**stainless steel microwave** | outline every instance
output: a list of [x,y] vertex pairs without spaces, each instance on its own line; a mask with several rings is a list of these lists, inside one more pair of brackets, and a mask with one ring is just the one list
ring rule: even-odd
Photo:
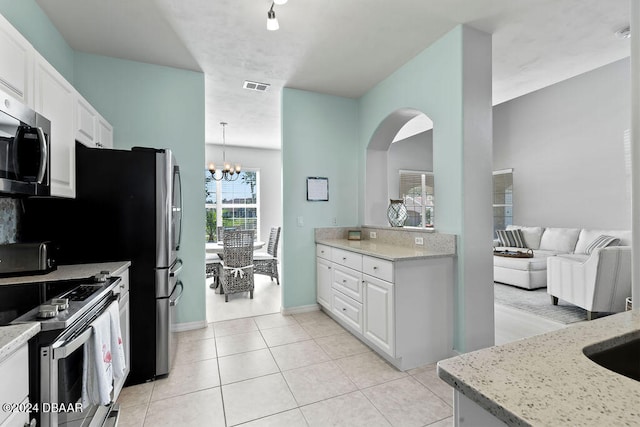
[[49,120],[18,101],[0,92],[0,193],[7,195],[28,196],[50,196],[50,134],[51,124]]

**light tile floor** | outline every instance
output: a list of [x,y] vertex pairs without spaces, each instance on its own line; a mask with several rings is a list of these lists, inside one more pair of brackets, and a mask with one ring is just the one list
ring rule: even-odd
[[207,328],[180,333],[176,363],[168,378],[123,389],[119,399],[122,408],[119,426],[248,426],[420,426],[441,427],[452,426],[452,389],[438,378],[434,364],[403,372],[394,368],[322,312],[318,311],[290,316],[275,314],[210,323]]

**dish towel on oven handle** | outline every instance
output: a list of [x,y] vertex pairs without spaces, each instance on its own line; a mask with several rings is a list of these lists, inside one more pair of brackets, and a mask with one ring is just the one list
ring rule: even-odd
[[106,405],[110,403],[113,377],[111,347],[111,317],[108,310],[99,315],[91,324],[93,332],[91,337],[84,345],[84,353],[82,387],[82,402],[84,408],[94,404],[101,405]]
[[110,316],[111,328],[111,342],[112,364],[114,378],[122,378],[125,374],[126,363],[121,331],[119,307],[119,303],[115,302],[109,306],[108,312]]

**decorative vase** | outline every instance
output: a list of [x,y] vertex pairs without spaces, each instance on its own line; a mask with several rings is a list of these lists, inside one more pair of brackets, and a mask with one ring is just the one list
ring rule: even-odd
[[389,223],[393,227],[403,227],[407,218],[407,209],[402,200],[397,200],[391,199],[390,204],[387,210],[387,215]]

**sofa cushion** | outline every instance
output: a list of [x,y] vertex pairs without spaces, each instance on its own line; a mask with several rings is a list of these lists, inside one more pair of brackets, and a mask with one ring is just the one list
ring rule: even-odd
[[585,253],[586,248],[597,238],[602,235],[606,235],[616,237],[620,239],[619,246],[631,246],[631,230],[596,230],[582,229],[580,233],[578,241],[575,248],[575,253]]
[[543,256],[539,257],[535,256],[532,258],[517,258],[494,256],[494,267],[500,267],[512,269],[517,270],[529,271],[533,271],[546,270],[547,266],[546,259],[547,261],[547,256]]
[[539,249],[540,245],[540,240],[543,233],[544,229],[543,227],[530,227],[514,225],[509,225],[505,228],[508,230],[512,230],[517,229],[521,230],[526,246],[526,247],[534,250]]
[[573,253],[575,248],[580,231],[580,229],[566,228],[546,228],[542,235],[540,243],[540,249],[545,250],[550,250],[567,253]]
[[522,233],[518,228],[514,230],[497,230],[497,234],[500,241],[501,246],[513,247],[520,248],[526,248],[525,242]]

